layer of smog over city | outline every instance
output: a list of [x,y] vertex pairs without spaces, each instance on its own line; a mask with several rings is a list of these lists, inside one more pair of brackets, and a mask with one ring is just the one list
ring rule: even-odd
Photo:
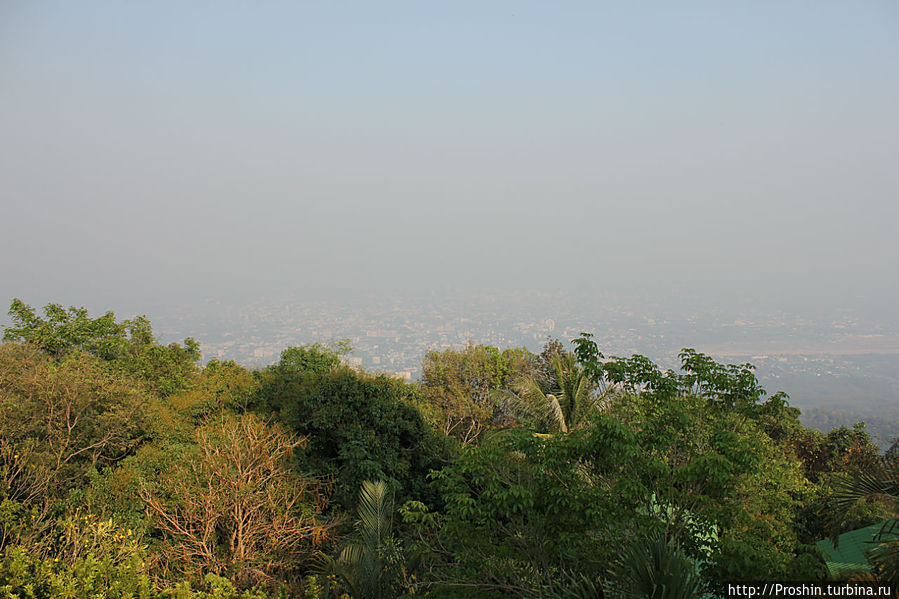
[[899,419],[899,324],[869,318],[849,309],[807,314],[739,306],[713,306],[701,297],[694,298],[695,312],[664,304],[664,299],[647,296],[625,299],[611,292],[579,296],[572,293],[504,293],[489,295],[367,296],[346,304],[282,299],[233,304],[211,299],[160,311],[154,319],[163,338],[175,341],[191,334],[201,342],[204,359],[232,360],[260,367],[277,361],[284,347],[347,340],[353,349],[345,358],[349,365],[413,380],[420,379],[424,353],[480,343],[502,348],[526,347],[537,352],[547,339],[555,338],[567,343],[585,331],[593,333],[605,354],[623,356],[639,353],[648,356],[666,368],[678,367],[680,350],[689,346],[726,362],[752,363],[768,392],[787,391],[793,404],[802,408],[808,425],[822,428],[864,420],[875,427],[879,443],[888,446]]

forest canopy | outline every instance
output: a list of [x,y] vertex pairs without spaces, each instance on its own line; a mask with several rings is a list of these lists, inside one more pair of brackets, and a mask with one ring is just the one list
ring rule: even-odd
[[[85,309],[51,304],[41,312],[14,299],[0,349],[0,595],[12,597],[161,597],[186,598],[343,597],[721,597],[727,581],[820,581],[834,578],[816,542],[876,524],[883,532],[897,521],[897,466],[894,455],[881,456],[861,423],[823,433],[803,426],[787,395],[763,390],[751,364],[723,364],[693,349],[682,350],[679,370],[663,370],[645,356],[607,357],[589,333],[568,342],[548,340],[541,352],[481,345],[429,351],[423,358],[421,382],[409,382],[349,367],[342,358],[347,347],[316,344],[285,348],[278,363],[252,370],[230,361],[201,362],[200,346],[193,338],[162,346],[145,316],[119,321],[111,311],[93,319]],[[859,569],[839,576],[899,581],[899,542],[883,534]]]

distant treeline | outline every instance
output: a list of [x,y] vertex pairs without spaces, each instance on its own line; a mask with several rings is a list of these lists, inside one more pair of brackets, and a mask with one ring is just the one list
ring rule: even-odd
[[[0,350],[0,597],[180,598],[350,597],[358,599],[408,597],[723,597],[725,582],[770,580],[815,581],[831,576],[815,542],[860,527],[897,520],[897,470],[892,457],[881,457],[864,424],[840,425],[825,433],[805,426],[786,395],[762,390],[751,364],[722,364],[692,349],[682,350],[680,370],[662,370],[644,356],[605,356],[587,333],[568,343],[549,339],[540,353],[472,344],[463,349],[427,352],[421,382],[411,383],[346,367],[340,358],[351,349],[345,344],[286,347],[277,363],[254,371],[228,360],[200,365],[201,348],[195,340],[159,345],[146,318],[118,321],[112,312],[93,318],[83,309],[49,305],[40,312],[15,299]],[[873,552],[868,579],[897,581],[899,544],[885,539]]]
[[803,411],[800,418],[803,423],[810,428],[825,432],[842,427],[851,427],[860,422],[865,423],[865,429],[875,444],[879,446],[882,451],[886,451],[894,444],[899,433],[899,417],[880,416],[868,413],[863,414],[842,409],[808,408]]

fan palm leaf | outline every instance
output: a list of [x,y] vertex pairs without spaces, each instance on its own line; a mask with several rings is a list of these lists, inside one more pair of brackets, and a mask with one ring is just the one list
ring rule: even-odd
[[622,555],[620,576],[622,596],[635,599],[695,599],[704,596],[701,580],[697,572],[696,564],[680,552],[674,543],[657,534],[638,541],[626,549]]
[[899,459],[889,456],[883,456],[850,476],[840,480],[835,487],[833,498],[833,504],[836,511],[844,511],[850,508],[860,500],[878,497],[892,499],[894,503],[899,500]]
[[884,501],[892,508],[892,517],[886,521],[874,540],[877,544],[873,546],[869,556],[870,561],[889,582],[899,582],[899,540],[894,536],[899,526],[899,461],[898,457],[891,455],[885,455],[836,482],[831,502],[832,540],[836,543],[838,539],[840,517],[855,505],[862,501],[874,499]]

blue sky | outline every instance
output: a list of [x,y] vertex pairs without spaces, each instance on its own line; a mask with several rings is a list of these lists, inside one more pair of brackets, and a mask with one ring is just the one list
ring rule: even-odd
[[899,218],[899,4],[892,2],[425,2],[331,3],[7,1],[0,8],[0,178],[3,184],[0,293],[38,304],[53,301],[115,308],[171,298],[296,296],[346,298],[369,292],[415,293],[444,289],[597,289],[664,294],[704,288],[717,297],[834,305],[890,305],[899,298],[897,222]]

